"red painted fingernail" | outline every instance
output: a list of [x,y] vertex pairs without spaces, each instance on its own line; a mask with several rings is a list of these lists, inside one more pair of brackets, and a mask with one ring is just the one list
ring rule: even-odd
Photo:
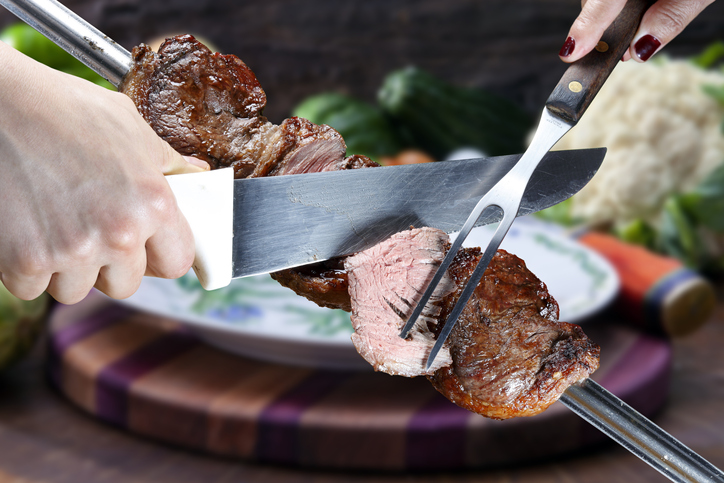
[[634,51],[638,58],[645,62],[654,54],[661,44],[660,40],[651,35],[647,34],[640,38],[634,45]]
[[575,47],[575,40],[571,37],[567,37],[567,38],[562,47],[559,53],[560,58],[561,57],[566,57],[570,56],[573,51]]

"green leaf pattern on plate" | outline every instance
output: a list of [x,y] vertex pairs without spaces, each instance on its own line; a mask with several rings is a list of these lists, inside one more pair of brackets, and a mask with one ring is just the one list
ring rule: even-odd
[[349,314],[341,310],[324,309],[316,306],[306,307],[283,302],[290,299],[299,300],[298,296],[283,288],[270,277],[253,277],[237,279],[225,288],[212,291],[207,291],[203,289],[195,276],[188,275],[176,280],[177,285],[196,298],[189,310],[198,315],[236,324],[245,324],[261,320],[265,315],[264,305],[279,303],[278,307],[283,310],[291,323],[307,325],[307,335],[330,336],[341,334],[351,334],[353,330],[350,321]]
[[298,321],[309,325],[308,333],[311,335],[328,336],[333,336],[339,334],[347,334],[351,335],[353,332],[349,313],[338,309],[328,309],[321,311],[304,309],[299,307],[289,305],[285,307],[287,312],[298,316]]

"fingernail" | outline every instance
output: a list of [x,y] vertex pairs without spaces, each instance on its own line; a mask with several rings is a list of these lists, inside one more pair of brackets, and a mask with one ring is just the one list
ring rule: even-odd
[[570,56],[573,51],[575,47],[575,40],[571,37],[569,36],[564,43],[559,53],[560,58],[561,57],[566,57]]
[[638,58],[644,62],[648,60],[657,50],[661,44],[660,40],[651,35],[648,34],[641,37],[634,45],[634,51]]
[[203,169],[208,170],[210,169],[210,165],[206,162],[197,158],[189,156],[184,156],[185,160],[191,164],[198,167]]

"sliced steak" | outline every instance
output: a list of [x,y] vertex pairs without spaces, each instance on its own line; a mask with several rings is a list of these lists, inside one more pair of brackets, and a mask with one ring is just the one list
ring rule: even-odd
[[[457,405],[490,418],[499,419],[534,415],[543,411],[559,398],[567,387],[586,378],[598,368],[600,348],[589,339],[577,325],[557,321],[558,305],[548,292],[545,284],[528,270],[522,259],[499,249],[449,337],[453,364],[438,371],[429,378],[435,388]],[[481,256],[480,251],[468,249],[459,253],[448,271],[458,289],[444,299],[441,321],[446,318]]]
[[421,297],[424,289],[432,278],[445,255],[448,236],[442,231],[430,228],[421,228],[396,234],[384,242],[346,259],[345,264],[349,279],[349,292],[352,308],[351,320],[355,331],[352,340],[357,350],[377,371],[410,377],[433,373],[438,369],[451,364],[449,349],[445,346],[438,354],[429,372],[425,368],[426,360],[435,342],[434,332],[441,309],[439,305],[441,298],[455,289],[448,278],[443,279],[407,339],[398,337],[402,327]]
[[[558,321],[558,305],[548,292],[545,284],[532,274],[520,258],[499,249],[460,317],[445,346],[434,361],[433,374],[426,374],[436,389],[455,403],[471,411],[496,419],[535,415],[558,399],[568,386],[589,376],[598,366],[599,348],[585,336],[579,326]],[[359,353],[379,371],[397,375],[412,376],[425,374],[425,362],[436,337],[481,256],[480,249],[467,247],[459,252],[447,272],[448,277],[407,340],[399,338],[400,330],[449,247],[447,235],[430,227],[403,232],[372,248],[348,258],[345,264],[348,274],[354,332],[352,339]]]

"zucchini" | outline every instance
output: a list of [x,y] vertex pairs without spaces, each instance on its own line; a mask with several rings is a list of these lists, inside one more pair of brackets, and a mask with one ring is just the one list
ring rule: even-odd
[[345,140],[348,154],[359,154],[367,156],[379,163],[380,157],[393,155],[401,150],[403,146],[393,126],[380,109],[363,101],[336,92],[328,92],[311,96],[305,99],[292,111],[292,115],[304,118],[316,124],[326,124],[337,130]]
[[390,73],[385,79],[378,93],[378,102],[384,113],[392,118],[411,144],[425,150],[437,158],[442,159],[454,150],[464,147],[476,148],[491,156],[517,153],[524,149],[527,136],[532,127],[532,118],[521,108],[509,100],[481,89],[470,89],[452,85],[416,67],[409,67]]

